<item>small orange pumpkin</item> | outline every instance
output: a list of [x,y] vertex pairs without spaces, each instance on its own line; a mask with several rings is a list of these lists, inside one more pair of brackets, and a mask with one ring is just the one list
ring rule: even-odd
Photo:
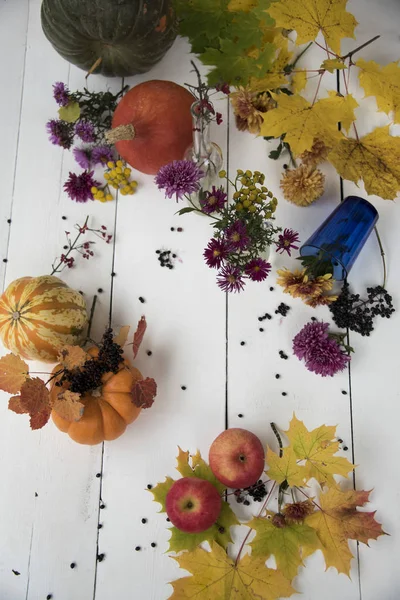
[[[85,407],[82,418],[78,421],[71,422],[58,415],[56,411],[52,410],[52,418],[57,428],[66,433],[75,441],[82,444],[93,445],[106,441],[114,440],[123,434],[128,424],[136,420],[142,410],[132,402],[131,391],[135,383],[143,378],[139,370],[132,366],[126,359],[124,363],[125,367],[115,374],[111,372],[103,374],[101,388],[92,392],[88,392],[82,396],[81,401]],[[55,385],[59,377],[52,380],[50,398],[53,402],[63,388]],[[92,356],[98,356],[98,348],[92,348],[87,352]],[[57,365],[53,372],[62,369],[61,365]]]
[[185,152],[192,142],[193,127],[192,123],[191,106],[195,99],[187,89],[173,82],[168,81],[152,80],[138,85],[129,90],[119,103],[114,113],[112,124],[113,129],[107,134],[107,138],[110,143],[115,143],[116,148],[121,157],[134,168],[144,173],[151,174],[156,174],[161,167],[175,160],[183,159]]
[[64,345],[74,345],[81,341],[87,322],[86,304],[83,296],[57,277],[47,275],[36,277],[23,277],[12,282],[7,288],[0,299],[0,337],[4,346],[12,352],[26,359],[38,360],[46,362],[56,362],[60,348]]

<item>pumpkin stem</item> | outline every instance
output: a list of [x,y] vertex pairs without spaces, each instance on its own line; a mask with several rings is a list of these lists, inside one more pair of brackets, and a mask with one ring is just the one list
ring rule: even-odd
[[134,126],[131,124],[127,124],[123,125],[120,125],[115,128],[108,131],[105,134],[106,141],[110,144],[114,144],[119,141],[128,140],[133,140],[136,134]]
[[95,70],[101,63],[102,61],[102,57],[99,57],[92,66],[87,73],[85,77],[86,80]]

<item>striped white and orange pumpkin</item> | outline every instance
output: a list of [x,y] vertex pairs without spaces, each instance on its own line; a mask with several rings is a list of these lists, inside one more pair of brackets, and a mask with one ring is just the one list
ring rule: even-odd
[[36,277],[23,277],[12,282],[0,298],[0,337],[4,346],[12,352],[26,359],[55,362],[59,353],[59,348],[66,344],[76,344],[81,341],[87,321],[86,303],[80,293],[68,287],[66,283],[54,276],[47,275]]

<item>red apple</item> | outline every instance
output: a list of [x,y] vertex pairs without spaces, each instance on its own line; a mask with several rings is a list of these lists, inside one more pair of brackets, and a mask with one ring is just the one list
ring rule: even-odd
[[206,530],[212,526],[218,519],[221,509],[221,498],[216,488],[209,481],[194,477],[186,477],[176,481],[172,486],[166,496],[166,511],[171,522],[175,526],[181,531],[189,533],[198,533]]
[[209,455],[209,461],[211,469],[218,480],[229,488],[235,488],[235,489],[248,487],[256,483],[259,479],[264,469],[265,461],[264,449],[262,444],[258,437],[251,432],[240,428],[232,428],[223,432],[215,439],[210,448]]

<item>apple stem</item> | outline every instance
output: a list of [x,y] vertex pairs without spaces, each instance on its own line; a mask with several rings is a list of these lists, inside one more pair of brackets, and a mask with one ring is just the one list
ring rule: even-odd
[[[241,554],[248,539],[250,535],[253,530],[254,529],[250,528],[244,539],[239,550],[237,557],[236,556],[235,567],[236,567],[240,559]],[[260,516],[265,509],[268,502],[272,494],[276,484],[276,482],[274,482],[269,493],[268,494],[257,516],[257,518],[260,517]]]

